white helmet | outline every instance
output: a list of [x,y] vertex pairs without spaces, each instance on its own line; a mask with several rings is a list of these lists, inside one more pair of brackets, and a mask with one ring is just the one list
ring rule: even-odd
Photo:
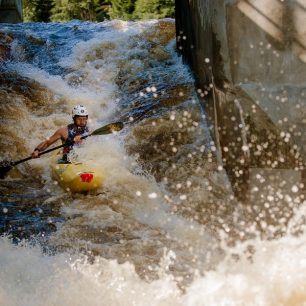
[[72,112],[72,118],[74,118],[76,116],[88,116],[88,112],[86,108],[82,105],[77,105],[73,107]]

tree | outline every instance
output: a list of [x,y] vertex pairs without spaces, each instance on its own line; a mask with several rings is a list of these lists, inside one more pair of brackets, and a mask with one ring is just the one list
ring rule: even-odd
[[24,4],[24,20],[37,22],[42,21],[46,22],[51,21],[67,21],[74,19],[96,21],[102,21],[109,18],[116,19],[130,20],[131,19],[155,19],[169,17],[174,17],[174,0],[23,0]]
[[119,19],[128,20],[132,19],[135,6],[135,1],[137,0],[111,0],[111,8],[109,14],[112,19]]
[[70,12],[64,8],[66,7],[64,6],[68,6],[68,1],[62,0],[54,0],[54,7],[51,11],[51,20],[54,21],[66,21],[70,20]]
[[135,6],[135,10],[133,16],[134,18],[139,19],[157,19],[169,17],[174,18],[175,12],[175,5],[174,0],[137,0]]
[[109,12],[111,7],[111,3],[110,0],[103,1],[95,0],[97,1],[96,10],[96,20],[99,22],[109,19],[110,19]]
[[54,6],[51,12],[51,21],[68,21],[74,19],[87,20],[96,21],[96,9],[99,2],[100,1],[94,0],[53,0]]
[[42,1],[36,0],[23,0],[23,10],[24,20],[26,21],[39,22],[41,21],[46,22],[50,21],[50,12],[53,6],[53,0],[46,0]]

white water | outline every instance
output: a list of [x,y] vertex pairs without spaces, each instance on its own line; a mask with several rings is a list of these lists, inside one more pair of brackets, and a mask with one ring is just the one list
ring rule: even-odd
[[306,234],[296,238],[288,236],[275,241],[252,241],[256,251],[251,261],[241,256],[239,261],[230,260],[230,256],[220,263],[214,271],[206,272],[204,276],[199,275],[183,293],[176,287],[176,280],[168,271],[169,262],[175,261],[174,254],[170,252],[165,254],[159,273],[160,278],[155,281],[147,282],[139,278],[132,264],[128,262],[119,265],[115,260],[109,260],[99,257],[95,257],[95,263],[89,263],[85,257],[80,257],[76,255],[60,254],[53,256],[42,255],[38,247],[22,246],[14,246],[5,238],[0,239],[0,305],[6,306],[67,305],[187,305],[207,305],[211,306],[234,305],[304,305],[306,297],[306,262],[305,258],[306,246]]
[[[259,239],[237,244],[234,250],[226,246],[227,236],[218,241],[218,233],[211,230],[205,223],[207,212],[201,215],[198,210],[204,206],[219,203],[213,191],[220,183],[224,188],[221,204],[227,208],[231,194],[224,186],[227,182],[221,170],[216,170],[203,153],[208,138],[200,107],[196,105],[191,93],[177,108],[169,106],[166,115],[153,115],[141,126],[127,126],[120,134],[90,138],[86,142],[86,146],[77,149],[78,158],[85,159],[105,173],[105,184],[98,195],[68,197],[50,178],[47,156],[32,162],[32,169],[44,179],[44,189],[51,194],[47,202],[61,204],[61,215],[68,219],[56,225],[58,230],[48,239],[49,246],[63,248],[64,252],[53,255],[43,254],[38,246],[32,247],[28,244],[15,246],[7,237],[0,237],[0,306],[69,305],[241,305],[302,305],[306,303],[306,279],[305,244],[306,236],[303,232],[303,206],[297,208],[288,229],[301,229],[300,235],[296,237],[286,234],[283,238],[267,241]],[[148,61],[150,47],[141,35],[157,22],[131,23],[115,21],[103,28],[98,25],[93,26],[94,34],[87,42],[73,39],[66,46],[72,51],[58,60],[59,66],[71,70],[66,75],[53,74],[32,62],[24,62],[25,54],[20,51],[20,45],[15,41],[13,50],[16,62],[8,64],[21,75],[36,81],[54,94],[54,99],[45,103],[51,105],[51,111],[41,115],[33,114],[22,102],[15,100],[14,107],[23,113],[14,135],[23,138],[32,135],[26,145],[26,153],[30,153],[38,141],[50,136],[55,129],[70,122],[70,110],[73,104],[84,103],[90,112],[90,125],[94,128],[102,125],[117,117],[118,108],[125,95],[115,82],[123,70],[130,78],[142,71],[146,73],[153,61]],[[144,140],[152,135],[167,135],[170,129],[179,130],[190,119],[197,130],[183,145],[174,144],[172,152],[184,152],[177,157],[175,167],[167,169],[164,177],[174,181],[176,191],[170,192],[165,180],[158,182],[150,172],[144,170],[136,155],[129,154],[125,144],[134,142],[141,145],[135,134],[140,133]],[[170,70],[162,66],[157,74],[161,77],[169,75],[166,87],[177,83],[190,86],[191,76],[174,52],[172,39],[165,47],[171,56]],[[156,85],[153,78],[151,87],[139,90],[135,99],[149,94]],[[187,207],[190,214],[177,213],[173,207]],[[227,229],[227,212],[219,222]],[[79,85],[70,85],[73,79],[78,79]],[[245,222],[244,232],[252,231]],[[251,257],[248,245],[256,251]],[[209,218],[218,213],[212,208]],[[87,258],[84,254],[84,249],[93,256]],[[102,236],[109,231],[109,237]],[[152,273],[159,278],[150,277]],[[179,290],[182,285],[185,291]]]

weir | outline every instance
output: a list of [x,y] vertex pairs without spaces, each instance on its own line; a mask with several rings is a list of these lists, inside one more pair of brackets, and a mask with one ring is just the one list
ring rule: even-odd
[[23,21],[22,4],[22,0],[0,0],[0,23],[19,23]]
[[[255,194],[274,176],[278,177],[275,189],[286,189],[305,194],[306,126],[306,87],[305,83],[306,67],[306,0],[277,1],[253,0],[176,0],[176,13],[177,47],[185,62],[189,64],[196,78],[199,96],[208,113],[213,137],[222,154],[222,161],[231,181],[236,196],[242,200],[257,200],[264,196]],[[295,183],[289,183],[288,177],[293,178]],[[280,186],[286,182],[288,186]]]

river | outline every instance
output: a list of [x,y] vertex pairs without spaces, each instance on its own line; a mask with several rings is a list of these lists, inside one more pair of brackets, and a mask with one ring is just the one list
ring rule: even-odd
[[123,121],[124,129],[116,134],[89,137],[83,146],[75,150],[79,159],[89,161],[104,173],[105,181],[102,189],[87,195],[66,193],[51,177],[49,167],[52,154],[16,166],[0,184],[0,305],[72,305],[302,305],[306,300],[306,276],[304,218],[305,202],[288,196],[283,210],[278,210],[276,219],[266,214],[259,215],[247,205],[240,203],[235,199],[215,145],[211,137],[204,106],[198,99],[193,77],[187,66],[183,64],[175,49],[175,25],[172,19],[138,22],[113,21],[100,23],[91,22],[2,24],[0,28],[1,50],[1,103],[0,140],[1,160],[17,160],[29,155],[38,143],[50,136],[58,128],[71,122],[71,108],[77,104],[84,104],[89,110],[89,126],[94,129],[114,121]]

